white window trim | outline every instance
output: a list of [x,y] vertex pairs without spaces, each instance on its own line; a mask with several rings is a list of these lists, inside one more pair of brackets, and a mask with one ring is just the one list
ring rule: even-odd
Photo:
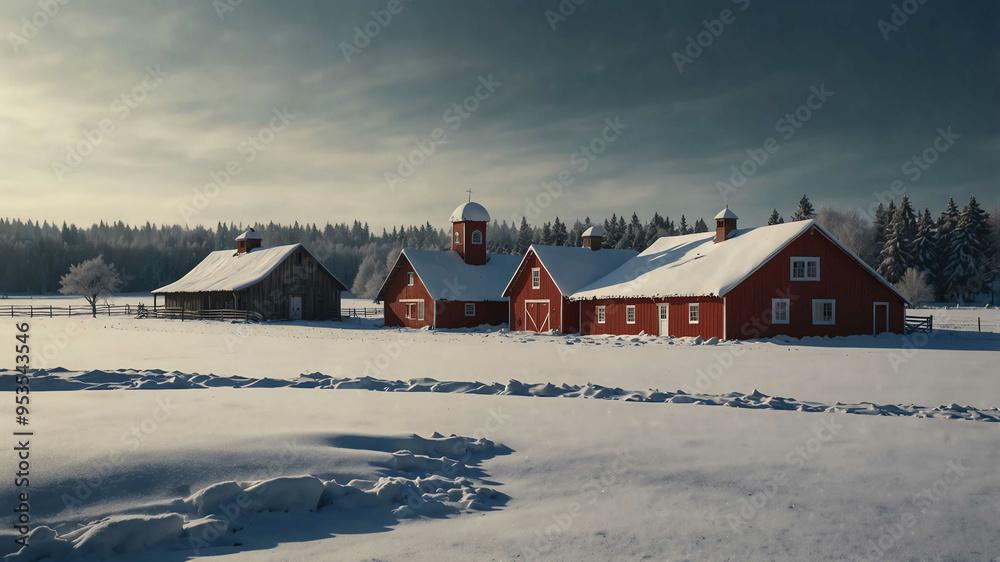
[[596,307],[597,321],[598,324],[606,324],[606,305],[600,305]]
[[[772,301],[772,305],[771,324],[781,324],[786,325],[790,323],[790,299],[784,299],[774,298]],[[785,318],[783,321],[777,319],[776,311],[777,303],[785,303]]]
[[407,275],[407,286],[414,286],[415,284],[415,272],[408,272]]
[[[475,316],[476,312],[475,310],[476,308],[476,304],[474,303],[465,303],[465,315],[466,317],[470,317]],[[470,306],[471,308],[471,314],[470,311]]]
[[474,230],[472,234],[471,241],[472,245],[478,245],[482,244],[482,232],[478,230]]
[[541,282],[540,275],[541,268],[537,267],[531,269],[531,289],[540,289]]
[[[626,305],[626,324],[636,324],[636,305]],[[632,320],[630,322],[628,319],[631,313]]]
[[[688,318],[689,324],[700,324],[700,303],[689,303],[688,309]],[[694,313],[695,320],[692,320],[692,313]]]
[[[807,257],[795,256],[790,259],[790,279],[793,281],[821,281],[820,258],[818,257]],[[797,261],[805,261],[804,271],[805,277],[795,277],[794,268],[794,263]],[[816,277],[808,277],[808,267],[810,262],[814,262],[816,266]]]
[[412,318],[409,314],[409,307],[406,307],[405,318],[408,319],[413,319],[421,321],[425,320],[425,314],[424,299],[400,299],[399,302],[410,304],[417,304],[417,318]]
[[[836,322],[836,300],[832,299],[812,299],[812,307],[813,325],[834,325]],[[817,304],[822,304],[825,303],[832,303],[832,312],[830,321],[820,321],[817,317]]]
[[458,230],[454,230],[454,244],[459,245],[461,245],[461,234]]

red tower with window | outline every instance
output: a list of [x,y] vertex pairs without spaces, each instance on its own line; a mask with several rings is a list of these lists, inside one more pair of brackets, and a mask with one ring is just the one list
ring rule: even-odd
[[475,202],[470,201],[456,208],[450,218],[452,225],[452,249],[460,254],[467,264],[474,265],[485,265],[487,260],[486,243],[486,229],[491,217],[483,206]]

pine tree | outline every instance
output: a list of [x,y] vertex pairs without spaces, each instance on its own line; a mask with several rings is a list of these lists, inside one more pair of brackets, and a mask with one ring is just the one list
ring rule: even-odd
[[873,220],[874,239],[873,244],[875,249],[874,253],[880,253],[886,242],[886,234],[889,218],[882,203],[880,202],[875,212]]
[[945,272],[948,267],[950,252],[959,220],[959,210],[952,197],[950,197],[946,208],[937,219],[936,230],[938,257],[938,262],[932,276],[936,279],[935,287],[937,300],[943,301],[950,297],[953,292],[953,288]]
[[776,209],[774,209],[771,214],[767,223],[770,227],[770,225],[783,224],[784,220],[780,215]]
[[548,245],[553,245],[554,239],[553,237],[551,223],[547,222],[543,224],[541,232],[541,244]]
[[553,226],[553,230],[552,234],[553,238],[553,244],[557,246],[562,246],[566,245],[568,238],[568,233],[565,224],[560,221],[558,217],[556,217]]
[[618,241],[614,247],[617,249],[632,249],[634,244],[635,239],[635,235],[634,230],[631,224],[628,224],[625,228],[625,233]]
[[951,295],[968,300],[974,300],[983,287],[988,259],[986,254],[989,231],[988,216],[979,206],[976,200],[974,196],[963,208],[948,251],[947,264],[943,273],[945,281]]
[[814,218],[816,215],[814,208],[805,193],[803,195],[798,204],[798,208],[792,217],[792,221],[799,221],[808,220]]
[[522,217],[516,241],[515,252],[518,255],[524,255],[532,243],[534,233],[532,228],[528,223],[525,217]]
[[687,223],[685,215],[682,214],[679,226],[679,235],[685,235],[690,233],[689,227]]
[[698,218],[694,226],[694,233],[703,233],[708,232],[708,228],[706,223],[703,218]]
[[[912,256],[913,252],[912,243],[916,237],[917,229],[917,218],[908,196],[904,195],[897,210],[901,215],[903,237],[908,245],[905,247],[906,253]],[[907,264],[908,267],[913,264]]]
[[896,210],[888,229],[886,243],[880,255],[880,263],[878,271],[889,283],[895,284],[901,279],[912,259],[907,249],[911,243],[906,238],[905,214],[901,208]]
[[938,260],[938,250],[935,224],[931,216],[929,209],[925,208],[917,227],[917,232],[912,244],[912,267],[925,273],[929,282],[935,283]]

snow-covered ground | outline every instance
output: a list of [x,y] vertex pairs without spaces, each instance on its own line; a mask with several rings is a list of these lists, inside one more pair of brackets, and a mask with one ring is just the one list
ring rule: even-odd
[[[1000,415],[1000,311],[982,308],[917,310],[935,316],[935,335],[719,343],[648,337],[584,337],[515,333],[383,329],[375,319],[253,325],[110,317],[31,319],[34,365],[49,369],[36,388],[68,388],[32,394],[32,525],[54,529],[23,554],[94,555],[128,551],[120,559],[184,560],[196,555],[266,560],[345,560],[870,559],[996,560],[1000,552],[1000,423],[985,422]],[[12,510],[1,516],[5,552],[13,551]],[[13,479],[4,476],[0,489],[3,506],[14,505]],[[15,321],[0,321],[0,338],[13,342]],[[5,394],[12,397],[9,372],[3,374]],[[984,333],[968,330],[981,317]],[[344,306],[375,306],[364,300]]]

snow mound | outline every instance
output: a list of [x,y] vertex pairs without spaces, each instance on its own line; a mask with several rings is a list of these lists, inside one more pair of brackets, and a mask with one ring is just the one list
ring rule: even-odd
[[161,544],[169,540],[178,538],[184,533],[184,517],[178,514],[114,516],[85,526],[60,536],[49,527],[37,527],[29,536],[29,547],[24,547],[9,559],[16,560],[33,561],[48,558],[55,560],[90,556],[105,557],[117,554],[127,554],[140,552]]

